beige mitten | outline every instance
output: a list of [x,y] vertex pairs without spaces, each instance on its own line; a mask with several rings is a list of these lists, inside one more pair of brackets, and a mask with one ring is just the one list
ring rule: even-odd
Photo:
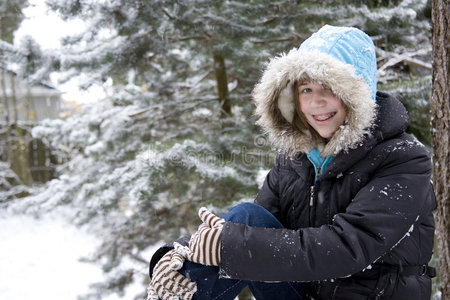
[[189,260],[196,263],[207,265],[218,266],[220,262],[220,248],[222,228],[225,223],[224,219],[218,217],[203,207],[199,211],[199,216],[203,223],[199,227],[197,231],[192,236],[189,243],[189,247],[183,246],[175,242],[175,250]]
[[197,289],[196,283],[191,281],[180,273],[178,271],[183,266],[184,258],[174,250],[171,250],[165,254],[156,265],[154,269],[152,279],[148,288],[147,300],[157,300],[160,298],[164,300],[176,300],[180,299],[187,300],[191,300]]

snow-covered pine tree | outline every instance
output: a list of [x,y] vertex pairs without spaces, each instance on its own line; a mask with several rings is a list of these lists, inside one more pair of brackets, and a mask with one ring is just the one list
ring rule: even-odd
[[[85,79],[83,86],[105,81],[112,82],[112,93],[108,99],[83,107],[83,113],[63,120],[45,122],[34,130],[34,135],[47,140],[65,163],[59,167],[60,176],[49,183],[42,192],[22,200],[18,206],[31,212],[66,205],[71,206],[74,220],[79,224],[86,224],[97,231],[103,242],[91,260],[102,264],[107,277],[84,299],[97,298],[110,293],[122,293],[131,282],[141,281],[143,294],[147,283],[148,247],[160,241],[168,241],[195,230],[198,223],[196,212],[199,206],[208,205],[218,213],[239,201],[252,201],[257,191],[258,175],[271,166],[274,153],[253,123],[250,92],[269,57],[297,46],[314,31],[326,23],[336,25],[357,26],[372,35],[378,48],[381,88],[387,88],[401,97],[406,103],[427,105],[429,86],[429,22],[427,1],[377,1],[371,6],[362,5],[360,1],[254,1],[94,1],[52,0],[49,5],[66,17],[82,17],[89,25],[87,31],[79,36],[65,38],[65,46],[59,56],[65,79],[83,73]],[[413,113],[412,129],[419,127]],[[411,82],[419,82],[417,89]]]

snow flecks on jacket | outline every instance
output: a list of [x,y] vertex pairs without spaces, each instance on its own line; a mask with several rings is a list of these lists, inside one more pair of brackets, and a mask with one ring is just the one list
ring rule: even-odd
[[[399,183],[389,184],[389,183],[380,189],[379,188],[379,193],[387,197],[391,200],[400,200],[404,198],[405,197],[411,198],[413,196],[412,195],[405,193],[408,188],[408,186],[407,185],[403,186]],[[369,191],[372,192],[375,188],[376,187],[372,186]],[[383,196],[379,195],[379,198]]]
[[391,248],[391,250],[398,246],[405,238],[409,237],[414,230],[414,224],[419,220],[420,216],[421,215],[418,215],[415,220],[413,224],[410,227],[403,237]]

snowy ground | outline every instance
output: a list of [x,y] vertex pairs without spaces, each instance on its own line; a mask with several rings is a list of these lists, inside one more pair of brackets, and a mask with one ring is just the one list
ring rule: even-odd
[[[79,262],[79,258],[88,255],[94,251],[97,241],[93,236],[64,222],[61,218],[48,216],[40,220],[25,216],[9,215],[5,212],[0,212],[0,300],[22,300],[26,299],[47,300],[77,300],[77,295],[87,293],[90,284],[101,280],[103,275],[100,268],[88,263]],[[107,300],[118,299],[114,296]]]

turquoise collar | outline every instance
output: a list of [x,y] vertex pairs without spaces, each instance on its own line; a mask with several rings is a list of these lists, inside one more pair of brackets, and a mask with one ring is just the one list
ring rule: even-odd
[[325,157],[325,158],[321,157],[320,152],[317,148],[313,148],[307,155],[307,157],[312,164],[313,164],[315,171],[315,178],[314,182],[316,182],[320,176],[331,163],[333,161],[334,157],[330,156]]

